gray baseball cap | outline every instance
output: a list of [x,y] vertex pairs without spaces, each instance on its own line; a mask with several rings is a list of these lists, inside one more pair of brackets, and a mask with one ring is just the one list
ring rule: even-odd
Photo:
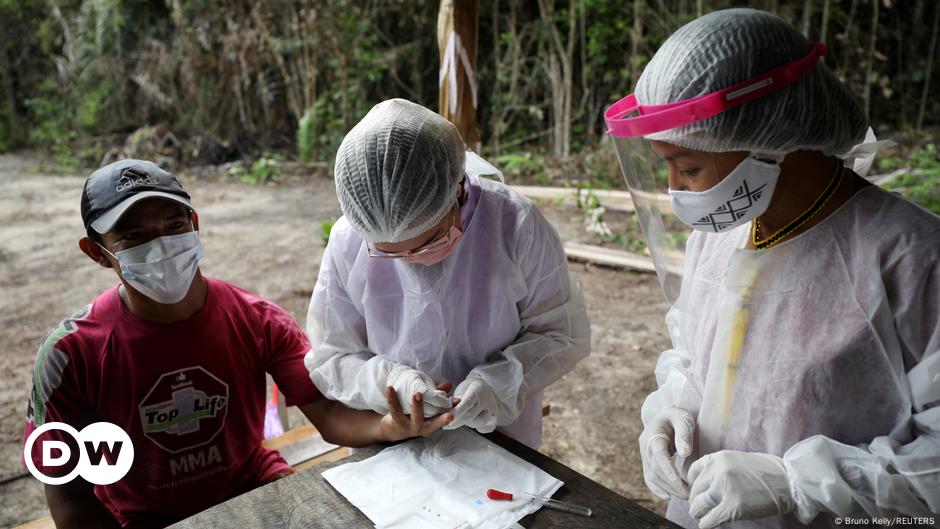
[[128,209],[141,200],[152,198],[162,198],[174,201],[188,208],[193,209],[190,198],[174,175],[150,161],[134,159],[127,159],[112,163],[93,172],[86,180],[81,199],[81,213],[86,230],[91,229],[100,234],[109,232]]

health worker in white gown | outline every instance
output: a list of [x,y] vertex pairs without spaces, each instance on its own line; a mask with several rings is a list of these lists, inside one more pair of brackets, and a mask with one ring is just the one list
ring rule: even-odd
[[[673,347],[661,354],[655,372],[658,387],[643,403],[640,448],[646,482],[653,493],[670,500],[667,517],[688,529],[838,527],[847,524],[886,525],[872,520],[887,518],[920,527],[940,524],[940,281],[940,218],[863,179],[878,144],[856,97],[820,60],[827,52],[777,16],[748,8],[712,12],[682,27],[662,45],[639,78],[634,93],[613,105],[605,117],[666,291],[675,295],[673,279],[682,279],[667,319]],[[685,246],[684,266],[677,241],[685,241],[689,226],[694,229]]]
[[305,360],[313,381],[325,396],[357,409],[386,410],[386,390],[392,387],[407,413],[412,413],[411,397],[420,393],[424,416],[454,415],[446,429],[468,426],[484,433],[498,429],[534,448],[541,439],[541,392],[590,353],[590,328],[581,289],[569,276],[564,250],[556,231],[531,202],[502,183],[479,177],[472,168],[489,165],[465,149],[457,129],[440,115],[408,101],[397,99],[377,104],[344,139],[337,154],[335,169],[336,189],[343,215],[332,228],[308,312],[307,327],[313,346]]

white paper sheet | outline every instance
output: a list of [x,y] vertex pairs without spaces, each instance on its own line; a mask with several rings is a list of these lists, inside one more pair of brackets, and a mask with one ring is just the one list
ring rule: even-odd
[[415,439],[386,449],[369,459],[332,468],[322,473],[325,479],[374,523],[377,529],[508,529],[523,517],[539,508],[537,504],[524,501],[495,501],[487,499],[486,492],[490,488],[517,494],[525,492],[549,498],[563,485],[561,481],[466,428],[453,431],[440,431],[426,439]]

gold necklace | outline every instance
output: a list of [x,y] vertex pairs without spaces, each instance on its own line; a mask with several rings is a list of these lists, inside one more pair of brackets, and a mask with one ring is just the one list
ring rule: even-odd
[[838,188],[842,180],[844,165],[838,162],[836,170],[828,185],[810,206],[801,214],[789,223],[770,236],[762,240],[759,239],[760,227],[759,217],[755,220],[752,240],[756,250],[763,250],[772,247],[806,223],[818,213],[825,205]]

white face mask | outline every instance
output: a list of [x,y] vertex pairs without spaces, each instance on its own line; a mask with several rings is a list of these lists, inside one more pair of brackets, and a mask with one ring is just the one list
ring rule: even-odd
[[[719,183],[706,191],[698,192],[669,190],[673,211],[681,221],[694,229],[709,232],[723,232],[744,224],[764,213],[769,205],[780,171],[780,165],[783,155],[760,153],[751,153]],[[773,164],[757,158],[776,160]]]
[[196,230],[181,234],[161,237],[135,247],[113,254],[102,246],[104,250],[119,261],[123,278],[138,291],[153,300],[163,304],[173,304],[182,300],[190,288],[200,261],[205,254]]

